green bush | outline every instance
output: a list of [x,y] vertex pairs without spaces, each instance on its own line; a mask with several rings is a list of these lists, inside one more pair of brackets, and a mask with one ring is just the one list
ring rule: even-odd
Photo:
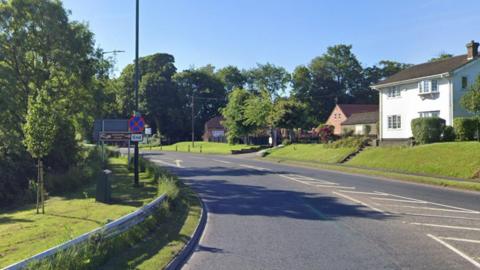
[[461,141],[470,141],[475,139],[475,135],[477,132],[478,125],[480,124],[478,118],[468,117],[460,117],[454,119],[453,124],[457,139]]
[[440,141],[445,125],[445,120],[441,118],[435,117],[426,117],[424,118],[416,118],[411,121],[411,127],[414,139],[417,143],[424,144],[438,142]]
[[352,136],[350,137],[346,137],[325,145],[326,148],[358,148],[365,144],[367,140],[365,137]]
[[445,126],[444,130],[443,131],[442,140],[446,142],[453,141],[455,141],[456,137],[456,135],[453,127],[451,126]]
[[284,145],[284,146],[292,144],[292,141],[289,139],[283,139],[282,141],[282,145]]

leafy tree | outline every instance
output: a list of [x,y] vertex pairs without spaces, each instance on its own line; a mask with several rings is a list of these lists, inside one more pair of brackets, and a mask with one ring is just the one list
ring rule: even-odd
[[269,63],[265,64],[257,64],[257,67],[250,70],[246,72],[248,88],[253,91],[258,93],[262,91],[267,91],[272,98],[273,99],[285,93],[287,87],[291,80],[291,76],[283,67],[279,67]]
[[44,213],[44,192],[43,173],[42,158],[49,154],[53,146],[55,137],[57,133],[57,114],[51,107],[52,101],[48,96],[46,91],[41,91],[35,99],[30,98],[28,111],[24,128],[24,134],[25,136],[24,143],[28,152],[30,153],[32,157],[38,160],[38,164],[37,197],[37,213],[39,213],[40,202],[42,207],[42,213]]
[[428,62],[433,62],[447,59],[453,57],[453,54],[448,54],[450,53],[441,52],[443,53],[437,54],[439,55],[435,57],[430,59]]
[[245,90],[240,88],[236,88],[228,95],[228,102],[225,108],[221,108],[221,112],[224,118],[223,124],[227,130],[227,137],[228,143],[233,144],[237,140],[244,137],[244,143],[248,143],[248,137],[253,130],[254,132],[254,126],[247,123],[245,113],[245,109],[246,101],[250,98],[252,94]]
[[243,88],[246,83],[247,78],[245,76],[237,67],[233,66],[230,65],[218,70],[216,73],[216,75],[223,83],[227,92],[231,92],[233,89],[238,88]]
[[296,128],[302,128],[306,126],[307,113],[307,109],[306,105],[292,98],[279,98],[275,103],[273,108],[273,112],[272,121],[274,126],[281,128],[287,129],[290,141],[292,141],[294,136],[293,130]]
[[462,97],[460,102],[463,107],[467,110],[475,114],[475,115],[477,119],[477,135],[479,142],[480,140],[480,76],[478,76],[475,82],[469,89]]

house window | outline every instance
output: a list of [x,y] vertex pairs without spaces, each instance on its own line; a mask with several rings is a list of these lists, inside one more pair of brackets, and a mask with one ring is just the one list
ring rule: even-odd
[[463,75],[461,83],[462,87],[462,89],[463,89],[465,90],[468,86],[468,79],[465,75],[464,77]]
[[438,81],[436,80],[422,80],[424,81],[420,81],[418,85],[420,95],[421,94],[435,93],[438,92]]
[[434,92],[438,92],[438,81],[436,80],[431,80],[431,91]]
[[401,92],[399,88],[397,87],[392,87],[387,90],[387,97],[392,98],[396,97],[400,97],[401,96]]
[[399,115],[392,115],[387,117],[388,119],[388,128],[391,129],[400,129],[401,127],[401,116]]
[[422,118],[427,117],[439,117],[440,115],[440,111],[426,111],[422,112],[419,112],[419,116]]

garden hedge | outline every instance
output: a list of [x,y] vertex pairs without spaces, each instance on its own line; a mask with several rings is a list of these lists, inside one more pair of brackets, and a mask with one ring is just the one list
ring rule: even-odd
[[470,141],[475,139],[475,135],[477,131],[478,125],[480,124],[478,118],[468,117],[459,117],[454,119],[453,124],[457,139],[461,141]]
[[411,127],[415,142],[422,144],[431,143],[440,141],[445,125],[445,120],[441,118],[435,117],[427,117],[423,118],[416,118],[411,121]]

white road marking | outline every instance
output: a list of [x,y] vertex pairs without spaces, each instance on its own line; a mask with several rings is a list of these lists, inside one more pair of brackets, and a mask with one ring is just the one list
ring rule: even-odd
[[420,201],[416,201],[400,199],[383,198],[373,197],[369,197],[369,198],[374,200],[389,201],[401,202],[410,203],[418,203],[425,204],[428,202]]
[[184,162],[181,160],[175,160],[176,166],[180,168],[183,168],[183,166],[181,166],[181,162]]
[[450,240],[455,241],[471,243],[480,244],[480,240],[466,239],[461,238],[447,237],[438,237],[438,238],[446,240]]
[[268,169],[260,167],[248,165],[242,164],[237,164],[240,166],[248,168],[257,170],[264,171],[268,170]]
[[459,216],[440,215],[428,214],[422,214],[406,212],[399,212],[389,211],[393,214],[406,215],[418,216],[429,217],[443,218],[454,219],[473,220],[480,220],[480,218],[461,217]]
[[[418,206],[417,206],[397,205],[385,204],[384,203],[383,206],[390,207],[395,207],[410,208],[427,210],[438,211],[452,212],[461,213],[476,214],[476,213],[466,210],[447,209],[443,208],[422,207]],[[378,205],[382,205],[382,204],[375,203]]]
[[281,177],[297,182],[307,185],[317,187],[337,188],[340,189],[355,189],[355,187],[350,187],[335,185],[324,185],[319,181],[306,181],[297,179],[293,177],[287,176],[289,175],[277,174]]
[[[331,192],[334,194],[345,198],[354,202],[365,206],[373,210],[381,213],[385,215],[390,215],[384,211],[374,207],[368,204],[357,199],[351,197],[345,194],[342,194],[338,192]],[[344,192],[348,192],[346,191],[341,191]]]
[[476,261],[461,251],[457,249],[449,244],[433,235],[429,234],[426,235],[438,242],[449,249],[457,254],[472,264],[477,268],[480,269],[480,263]]
[[389,194],[383,193],[375,191],[374,193],[370,192],[353,191],[342,191],[345,193],[360,194],[370,195],[387,196],[391,194]]
[[153,162],[158,163],[172,167],[177,167],[177,165],[172,163],[167,162],[162,160],[152,160]]
[[226,164],[232,164],[232,162],[222,160],[212,159],[214,161]]
[[330,185],[314,184],[312,185],[317,187],[332,188],[345,189],[349,189],[353,190],[357,188],[354,187],[348,186],[342,186]]
[[419,223],[413,222],[415,223],[409,223],[412,225],[426,226],[431,227],[435,227],[452,229],[463,230],[480,231],[480,228],[476,228],[459,226],[453,226],[437,224]]

